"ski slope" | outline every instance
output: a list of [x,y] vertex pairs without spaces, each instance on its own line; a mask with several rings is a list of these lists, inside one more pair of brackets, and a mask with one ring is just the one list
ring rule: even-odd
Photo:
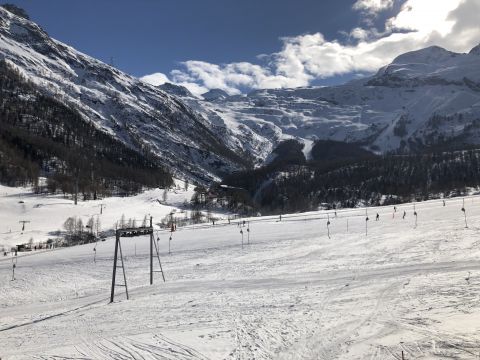
[[[134,218],[139,226],[146,216],[152,216],[155,222],[159,222],[173,211],[175,217],[183,218],[186,211],[189,216],[189,211],[181,209],[185,201],[189,202],[193,195],[194,185],[185,190],[183,181],[175,180],[174,188],[167,190],[167,199],[163,201],[163,189],[152,189],[133,197],[114,197],[93,201],[79,201],[77,206],[70,197],[66,198],[60,195],[36,195],[28,188],[13,188],[0,185],[0,250],[4,249],[8,250],[18,244],[27,244],[31,238],[34,245],[58,237],[57,231],[65,232],[63,225],[67,218],[75,216],[81,220],[85,226],[90,218],[99,219],[101,232],[114,229],[117,222],[124,216],[126,221]],[[29,221],[22,232],[21,220]]]
[[[402,350],[406,359],[477,359],[480,351],[480,256],[479,246],[480,197],[467,197],[464,205],[461,199],[417,203],[418,222],[416,227],[412,204],[399,205],[393,217],[393,207],[369,208],[367,228],[364,209],[329,212],[318,212],[283,216],[246,219],[250,230],[250,244],[244,227],[244,247],[237,222],[221,222],[214,226],[192,226],[173,233],[170,255],[168,249],[169,232],[157,232],[166,282],[156,272],[153,286],[148,285],[148,238],[123,238],[122,242],[130,300],[126,300],[121,288],[117,288],[116,301],[109,305],[114,239],[98,243],[95,263],[92,244],[50,251],[17,258],[16,281],[11,281],[12,259],[0,259],[0,358],[5,359],[360,359],[400,359]],[[327,234],[327,215],[330,221],[330,239]],[[465,206],[468,228],[461,207]],[[128,207],[128,200],[120,206]],[[375,221],[377,211],[381,219]]]

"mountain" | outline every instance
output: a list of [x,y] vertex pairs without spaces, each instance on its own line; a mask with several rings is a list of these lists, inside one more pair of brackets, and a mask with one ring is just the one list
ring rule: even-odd
[[465,54],[454,53],[439,47],[431,47],[407,53],[398,57],[390,64],[380,69],[375,75],[337,86],[288,89],[256,90],[246,95],[209,97],[203,100],[191,97],[182,98],[191,107],[220,126],[224,126],[234,132],[241,147],[250,152],[260,165],[280,142],[287,139],[295,139],[304,145],[304,152],[308,159],[313,142],[320,140],[331,140],[357,143],[374,152],[381,153],[392,151],[411,152],[442,146],[460,148],[470,144],[477,145],[480,141],[480,45]]
[[228,93],[223,90],[219,89],[214,89],[202,94],[203,99],[208,101],[221,100],[225,100],[229,95]]
[[165,83],[157,87],[166,92],[176,96],[183,97],[191,97],[193,98],[194,96],[187,88],[182,86],[176,85],[169,83]]
[[[20,73],[39,94],[53,99],[79,115],[79,120],[89,124],[97,130],[114,138],[128,148],[140,154],[147,154],[149,159],[179,176],[185,176],[203,182],[216,180],[232,172],[267,163],[274,158],[280,161],[278,153],[272,154],[284,140],[294,140],[299,143],[306,161],[313,159],[312,151],[319,141],[345,142],[375,153],[420,151],[435,148],[462,148],[480,143],[480,45],[465,54],[453,53],[439,47],[431,47],[403,54],[372,76],[352,81],[340,86],[258,90],[245,94],[232,96],[220,89],[213,89],[197,98],[184,87],[172,84],[154,87],[84,54],[50,37],[23,13],[16,11],[18,16],[0,7],[0,58],[10,68]],[[298,147],[290,144],[288,149],[294,149],[294,157],[298,159]],[[323,158],[317,149],[326,149],[323,145],[317,148],[315,158]]]
[[480,55],[480,44],[475,47],[470,50],[469,54],[474,55]]
[[[177,98],[82,53],[50,37],[36,24],[24,17],[15,15],[0,6],[0,57],[9,67],[18,72],[41,94],[54,99],[70,109],[80,114],[80,120],[93,125],[96,129],[115,138],[129,148],[137,152],[153,154],[159,166],[164,166],[178,176],[186,176],[201,181],[210,181],[233,170],[249,166],[248,157],[243,155],[241,151],[233,152],[230,145],[231,134],[223,128],[219,128],[211,122],[193,111]],[[183,91],[182,96],[188,95]]]

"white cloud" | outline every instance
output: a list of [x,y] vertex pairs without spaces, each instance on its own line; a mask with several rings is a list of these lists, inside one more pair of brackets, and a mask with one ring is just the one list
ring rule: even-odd
[[152,73],[154,74],[147,75],[140,78],[140,80],[141,80],[155,86],[158,86],[170,81],[166,75],[162,73]]
[[367,40],[370,36],[370,31],[359,27],[352,29],[349,34],[353,39],[362,40]]
[[358,0],[353,4],[353,9],[356,10],[362,11],[371,14],[377,14],[382,11],[392,8],[394,4],[394,0]]
[[[239,94],[242,89],[264,88],[291,87],[306,85],[311,77],[304,73],[303,69],[298,69],[296,76],[291,76],[294,70],[294,66],[289,63],[284,66],[277,66],[277,74],[272,74],[268,68],[246,62],[233,63],[222,65],[213,64],[201,61],[188,61],[183,63],[185,70],[175,70],[171,72],[172,79],[175,83],[184,85],[195,94],[216,88],[221,89],[231,94]],[[196,89],[191,88],[192,84],[202,84],[202,86]]]
[[399,14],[387,21],[387,29],[394,31],[397,30],[408,30],[429,33],[435,31],[439,32],[443,36],[448,36],[451,31],[455,21],[448,19],[448,14],[460,6],[461,0],[444,0],[435,2],[423,0],[407,0],[403,6]]
[[[372,72],[385,65],[402,53],[433,45],[438,45],[454,51],[465,52],[480,42],[480,28],[478,24],[478,15],[480,11],[480,0],[405,0],[397,15],[387,20],[385,24],[385,30],[382,34],[375,29],[358,27],[349,32],[350,39],[346,43],[339,40],[326,40],[321,33],[309,34],[282,39],[283,47],[279,52],[267,56],[263,55],[261,60],[266,62],[262,65],[242,62],[220,65],[199,61],[188,61],[183,64],[183,69],[171,71],[171,77],[174,82],[184,85],[196,94],[214,88],[219,88],[234,95],[246,89],[291,87],[306,86],[314,80],[352,73],[363,72]],[[392,6],[393,1],[369,0],[359,0],[353,5],[357,9],[371,12],[384,10]]]

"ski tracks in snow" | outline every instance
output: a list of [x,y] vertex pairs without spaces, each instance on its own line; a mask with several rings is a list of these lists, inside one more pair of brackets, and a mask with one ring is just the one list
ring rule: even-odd
[[90,341],[84,338],[80,345],[76,345],[72,348],[61,351],[56,354],[37,356],[36,359],[46,360],[101,359],[133,360],[208,360],[208,358],[192,348],[181,343],[173,340],[161,334],[144,334],[142,335]]

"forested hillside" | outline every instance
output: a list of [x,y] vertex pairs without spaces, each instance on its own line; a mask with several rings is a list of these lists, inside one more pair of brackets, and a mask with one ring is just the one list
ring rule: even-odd
[[143,155],[131,149],[113,137],[101,131],[92,123],[87,122],[75,111],[52,98],[41,94],[25,79],[5,61],[0,61],[0,183],[10,185],[24,185],[28,183],[38,184],[38,176],[47,176],[48,191],[53,192],[61,191],[65,193],[72,193],[77,182],[79,191],[86,198],[117,193],[131,194],[139,191],[144,186],[152,187],[169,185],[172,181],[170,174],[158,165],[158,160],[145,149]]
[[[337,155],[323,158],[320,151],[325,145],[321,143],[318,148],[314,147],[312,153],[320,156],[308,162],[301,161],[294,164],[290,162],[277,162],[258,169],[236,173],[223,179],[223,184],[247,190],[249,195],[248,205],[265,213],[276,213],[317,209],[320,206],[341,208],[368,205],[391,204],[460,194],[470,187],[480,187],[480,150],[475,149],[460,151],[439,151],[419,154],[375,156],[352,144],[335,143],[327,146],[338,150]],[[232,189],[228,191],[242,194],[241,200],[245,198],[245,191]],[[217,188],[217,191],[226,192],[225,188]]]

